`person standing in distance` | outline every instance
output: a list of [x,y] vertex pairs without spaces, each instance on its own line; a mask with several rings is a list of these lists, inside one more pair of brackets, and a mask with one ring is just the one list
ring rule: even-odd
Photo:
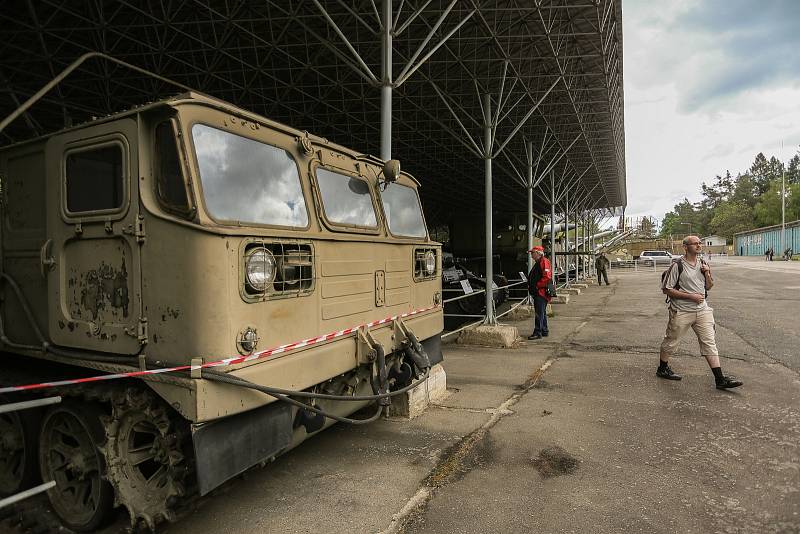
[[[742,386],[742,382],[731,376],[724,376],[721,370],[718,351],[715,340],[715,326],[713,310],[706,301],[707,290],[711,289],[714,284],[710,268],[707,263],[698,257],[702,248],[702,241],[696,236],[690,235],[683,240],[684,256],[671,264],[662,283],[662,291],[669,299],[669,320],[660,350],[660,362],[656,373],[658,377],[670,380],[681,380],[681,376],[674,373],[668,363],[681,337],[689,327],[693,329],[698,339],[701,354],[705,357],[714,376],[716,389],[727,389]],[[679,270],[679,261],[682,266]]]
[[606,256],[605,252],[601,252],[595,259],[595,266],[597,274],[598,286],[602,285],[601,276],[604,279],[607,286],[609,285],[607,270],[610,264],[610,262]]
[[540,339],[549,335],[547,316],[547,305],[552,297],[548,297],[546,289],[548,284],[552,279],[551,263],[544,255],[544,250],[542,246],[535,246],[529,250],[533,258],[533,266],[528,276],[528,293],[532,296],[535,310],[534,329],[532,335],[527,338],[530,340]]

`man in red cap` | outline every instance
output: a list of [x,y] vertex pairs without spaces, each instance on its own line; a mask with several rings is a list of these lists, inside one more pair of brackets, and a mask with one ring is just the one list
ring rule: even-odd
[[533,340],[548,336],[549,332],[548,327],[546,308],[550,300],[546,290],[548,284],[552,279],[551,262],[544,256],[544,250],[542,246],[535,246],[528,251],[532,254],[534,263],[528,277],[528,292],[533,298],[536,317],[535,317],[533,334],[527,338]]

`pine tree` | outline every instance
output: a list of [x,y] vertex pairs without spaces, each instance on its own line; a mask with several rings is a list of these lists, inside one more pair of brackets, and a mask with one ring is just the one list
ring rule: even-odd
[[787,167],[786,176],[786,180],[788,184],[800,184],[800,151],[790,159]]
[[750,172],[755,186],[755,193],[759,196],[764,194],[769,189],[771,181],[781,176],[783,171],[783,163],[778,160],[774,156],[767,160],[763,153],[759,153],[750,168]]

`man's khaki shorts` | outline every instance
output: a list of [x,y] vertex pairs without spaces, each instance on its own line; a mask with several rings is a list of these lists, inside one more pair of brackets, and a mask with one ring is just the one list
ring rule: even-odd
[[672,355],[680,339],[689,327],[693,329],[698,339],[701,355],[706,356],[718,356],[718,351],[715,340],[715,324],[713,310],[709,309],[696,312],[678,311],[669,309],[669,320],[661,347],[661,354]]

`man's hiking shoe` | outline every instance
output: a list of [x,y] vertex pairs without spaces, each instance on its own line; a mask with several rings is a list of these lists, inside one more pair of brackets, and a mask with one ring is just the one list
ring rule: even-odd
[[668,365],[663,367],[659,367],[656,372],[656,376],[666,379],[671,380],[681,380],[683,376],[676,374]]
[[738,387],[743,385],[743,381],[739,380],[732,376],[726,376],[720,380],[716,381],[716,389],[729,389]]
[[542,335],[538,334],[531,334],[533,335],[528,336],[528,340],[537,340],[542,338]]

